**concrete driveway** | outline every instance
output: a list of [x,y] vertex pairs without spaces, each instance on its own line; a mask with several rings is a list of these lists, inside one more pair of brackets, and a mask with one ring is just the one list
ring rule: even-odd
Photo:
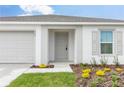
[[7,86],[11,81],[15,79],[20,75],[26,71],[28,70],[31,65],[32,64],[0,64],[0,87]]

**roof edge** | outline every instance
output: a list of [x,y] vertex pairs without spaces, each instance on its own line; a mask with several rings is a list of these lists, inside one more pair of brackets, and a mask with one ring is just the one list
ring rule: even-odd
[[124,25],[124,22],[15,22],[11,21],[13,22],[8,21],[10,22],[4,21],[6,22],[1,21],[3,22],[0,21],[1,26],[2,25],[7,24],[14,24],[21,25],[25,24],[30,25]]
[[99,17],[85,16],[76,16],[78,15],[74,16],[70,15],[66,15],[52,14],[48,14],[46,15],[38,15],[30,16],[32,15],[24,16],[1,16],[0,18],[11,18],[18,17],[16,18],[23,17],[33,17],[46,16],[60,16],[67,17],[71,17],[84,18],[90,18],[88,19],[93,18],[100,19],[109,20],[122,21],[124,21],[124,20],[118,19],[109,18]]

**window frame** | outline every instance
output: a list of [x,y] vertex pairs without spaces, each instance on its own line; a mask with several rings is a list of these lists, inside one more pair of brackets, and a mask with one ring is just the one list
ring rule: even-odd
[[[105,29],[107,30],[102,29],[102,31],[100,28],[99,35],[99,52],[100,56],[113,56],[114,52],[114,30],[112,29]],[[101,42],[101,32],[112,32],[112,42]],[[112,53],[109,54],[105,53],[101,53],[101,44],[103,43],[107,43],[112,44]]]

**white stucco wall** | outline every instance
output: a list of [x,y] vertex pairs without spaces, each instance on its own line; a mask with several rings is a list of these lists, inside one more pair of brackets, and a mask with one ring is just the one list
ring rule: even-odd
[[54,61],[55,56],[54,58],[55,54],[55,41],[54,43],[55,39],[55,32],[54,31],[50,31],[49,29],[49,61]]
[[68,41],[69,39],[68,45],[69,43],[68,47],[69,47],[68,51],[69,55],[68,54],[69,60],[70,61],[74,61],[74,43],[75,41],[74,42],[75,38],[74,34],[75,36],[75,31],[73,30],[74,31],[69,31],[69,35],[68,39],[69,37]]
[[[98,63],[99,63],[100,57],[102,56],[97,55],[99,56],[93,56],[92,53],[92,31],[98,31],[98,29],[114,29],[116,31],[122,31],[123,33],[123,48],[124,48],[124,32],[123,32],[124,30],[124,26],[83,26],[83,51],[82,49],[83,53],[83,62],[90,63],[91,58],[94,57],[95,57]],[[124,49],[121,49],[123,50],[123,55],[119,56],[118,55],[119,61],[120,63],[124,64],[124,53]],[[109,64],[113,63],[113,58],[114,54],[113,56],[109,56],[105,57],[109,59],[108,60]]]
[[[69,31],[69,60],[72,61],[72,60],[76,63],[84,62],[89,63],[90,63],[91,58],[94,57],[99,61],[100,57],[99,55],[97,56],[93,56],[92,53],[92,31],[97,31],[99,29],[113,29],[117,31],[124,31],[124,30],[124,26],[117,26],[113,25],[109,26],[105,25],[107,26],[85,25],[76,26],[72,25],[50,25],[18,25],[14,24],[12,25],[0,25],[0,31],[34,31],[35,33],[34,37],[35,39],[35,63],[40,64],[40,63],[44,63],[47,64],[49,60],[54,61],[54,43],[54,32],[52,31],[48,31],[48,29],[74,29],[71,31]],[[117,57],[119,57],[119,62],[124,64],[124,32],[123,33],[123,55]],[[108,56],[108,60],[110,64],[111,63],[113,62],[113,58],[112,56]],[[73,31],[74,30],[76,31]]]
[[83,29],[82,26],[80,26],[76,28],[75,31],[75,42],[74,46],[75,44],[74,49],[74,63],[76,64],[77,63],[81,63],[83,59],[82,50],[83,46],[82,37],[83,33]]

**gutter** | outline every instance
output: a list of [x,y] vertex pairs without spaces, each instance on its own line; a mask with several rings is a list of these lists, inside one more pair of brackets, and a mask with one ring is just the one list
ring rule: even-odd
[[17,24],[19,25],[21,24],[30,25],[124,25],[124,22],[17,22],[5,21],[7,22],[3,21],[0,21],[0,25],[4,25],[7,24],[5,25],[14,24],[18,25]]

